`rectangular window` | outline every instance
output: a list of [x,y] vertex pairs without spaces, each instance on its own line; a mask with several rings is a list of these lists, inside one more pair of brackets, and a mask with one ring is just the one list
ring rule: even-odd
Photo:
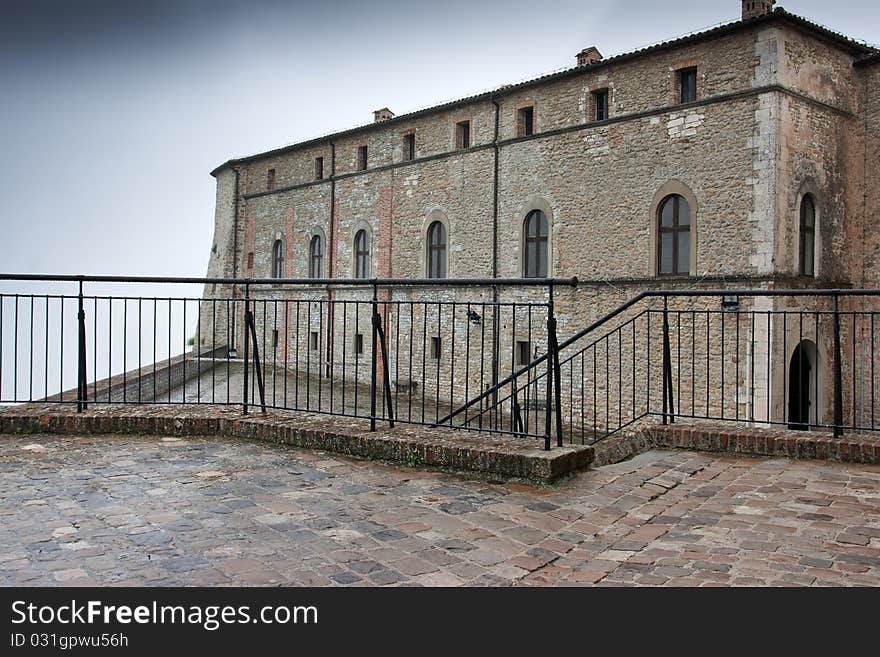
[[403,159],[406,161],[411,161],[415,159],[415,133],[405,134],[403,138]]
[[531,361],[531,344],[527,341],[517,341],[516,345],[517,355],[516,353],[518,367],[528,365]]
[[441,352],[441,339],[439,336],[431,337],[431,358],[435,360],[439,360]]
[[469,120],[456,123],[456,149],[466,149],[471,147],[471,123]]
[[254,265],[254,254],[253,252],[249,252],[247,256],[247,265],[248,269],[253,269]]
[[276,175],[276,171],[273,167],[267,170],[267,190],[271,191],[275,189]]
[[356,354],[363,354],[364,349],[363,333],[359,333],[355,335],[354,348]]
[[324,177],[324,157],[316,157],[315,160],[315,180],[322,180]]
[[313,351],[318,351],[319,347],[319,335],[317,331],[311,331],[310,334],[310,349]]
[[532,106],[520,108],[517,112],[517,136],[529,136],[534,134],[534,107]]
[[272,343],[273,349],[278,347],[278,343],[279,334],[278,330],[273,330]]
[[367,169],[368,155],[368,149],[367,145],[363,145],[358,147],[357,154],[357,168],[360,172]]
[[697,101],[697,67],[692,67],[678,71],[678,76],[679,96],[680,103],[687,103]]
[[594,116],[595,121],[603,121],[609,118],[609,92],[607,88],[593,92],[593,104],[595,109]]

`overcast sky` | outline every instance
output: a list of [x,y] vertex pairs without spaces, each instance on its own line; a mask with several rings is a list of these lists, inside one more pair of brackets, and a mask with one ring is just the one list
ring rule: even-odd
[[[204,276],[213,235],[214,180],[208,173],[223,161],[369,122],[374,109],[387,106],[399,114],[573,65],[575,52],[594,44],[606,57],[740,17],[739,0],[600,0],[408,1],[160,0],[0,0],[0,146],[2,153],[0,184],[0,271],[19,272]],[[854,37],[880,42],[880,4],[874,0],[788,0],[783,7]]]

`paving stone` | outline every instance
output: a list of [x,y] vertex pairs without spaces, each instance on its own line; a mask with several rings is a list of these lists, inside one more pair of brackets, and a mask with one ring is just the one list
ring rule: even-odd
[[[880,468],[650,451],[631,462],[584,472],[548,489],[512,483],[491,483],[264,444],[205,437],[164,441],[146,436],[85,437],[0,436],[0,464],[13,463],[0,476],[0,585],[68,585],[400,586],[520,585],[675,586],[813,586],[880,585],[880,511],[874,502],[880,486]],[[37,463],[20,447],[29,443],[46,446]]]

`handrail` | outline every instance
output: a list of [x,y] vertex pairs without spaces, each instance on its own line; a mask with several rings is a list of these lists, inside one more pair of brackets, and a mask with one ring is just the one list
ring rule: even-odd
[[469,287],[475,286],[534,287],[563,286],[578,287],[578,277],[560,278],[468,278],[448,279],[426,278],[377,278],[363,279],[341,278],[230,278],[208,277],[175,277],[94,275],[4,274],[0,273],[0,281],[93,282],[128,283],[162,283],[256,285],[304,285],[315,286],[338,285],[371,287],[376,285],[381,286]]

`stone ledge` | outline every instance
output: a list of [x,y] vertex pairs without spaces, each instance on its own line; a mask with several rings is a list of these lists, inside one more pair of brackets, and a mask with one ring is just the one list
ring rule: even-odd
[[655,447],[767,457],[783,457],[801,460],[825,460],[846,463],[880,465],[880,436],[868,435],[846,435],[836,439],[831,433],[815,432],[801,432],[752,428],[746,430],[712,426],[655,426],[643,430],[650,434]]
[[57,434],[132,434],[182,436],[224,436],[258,440],[302,448],[328,451],[358,457],[404,464],[414,467],[472,473],[491,478],[518,479],[547,484],[575,471],[589,467],[593,459],[594,447],[575,445],[544,451],[536,440],[505,438],[487,434],[479,435],[458,431],[399,425],[394,429],[384,428],[369,433],[366,421],[348,418],[329,418],[312,414],[259,414],[246,416],[228,407],[198,407],[191,409],[154,407],[98,407],[79,414],[64,408],[32,407],[0,412],[0,434],[52,433]]
[[837,439],[830,433],[789,431],[784,429],[736,428],[713,425],[667,425],[648,424],[610,437],[596,444],[592,467],[618,463],[654,448],[733,454],[741,456],[784,458],[800,460],[822,460],[857,464],[880,465],[880,435],[846,435]]

